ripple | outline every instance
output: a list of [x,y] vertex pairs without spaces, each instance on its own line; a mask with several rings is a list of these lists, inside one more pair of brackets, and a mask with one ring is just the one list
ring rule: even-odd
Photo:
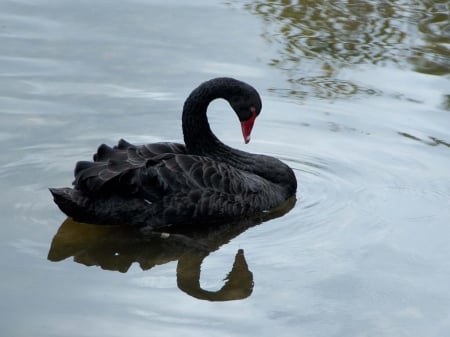
[[[293,210],[282,218],[273,220],[269,223],[258,227],[243,235],[247,246],[249,241],[256,249],[249,248],[246,250],[252,254],[258,254],[258,260],[272,267],[284,265],[295,265],[299,263],[296,256],[312,249],[312,246],[327,245],[335,241],[333,237],[350,223],[355,216],[354,209],[357,200],[356,196],[363,192],[364,188],[358,182],[364,179],[361,172],[356,170],[347,162],[324,156],[304,155],[294,157],[277,155],[282,160],[293,169],[298,179],[297,202]],[[273,251],[280,251],[280,249],[288,254],[281,259],[279,255],[273,255]],[[255,247],[265,247],[264,251],[259,250]]]
[[[438,228],[450,215],[450,179],[444,177],[423,177],[431,169],[420,158],[392,156],[380,153],[377,161],[370,155],[362,156],[358,153],[311,154],[301,149],[302,153],[286,145],[281,153],[265,153],[275,156],[293,168],[298,180],[297,203],[293,210],[284,216],[252,229],[237,240],[240,248],[245,243],[246,251],[257,256],[251,259],[269,268],[284,268],[302,265],[307,270],[317,270],[316,264],[344,264],[335,268],[347,268],[346,263],[350,263],[351,259],[342,256],[371,245],[386,244],[389,237],[395,240],[405,240],[404,245],[413,250],[413,242],[420,240],[414,233],[423,233],[422,237],[428,237],[423,224],[428,223],[429,228]],[[429,244],[419,242],[422,248]],[[267,151],[271,150],[271,146],[266,146]]]
[[352,197],[362,188],[354,183],[362,177],[347,163],[330,158],[318,157],[309,156],[301,160],[287,161],[299,176],[299,187],[298,196],[299,212],[303,222],[306,220],[312,220],[309,225],[320,226],[336,220],[339,214],[345,213],[345,209],[352,203]]
[[382,91],[378,89],[352,81],[334,78],[330,78],[327,76],[307,76],[295,79],[291,78],[288,82],[290,83],[293,89],[287,89],[271,88],[269,91],[283,97],[291,97],[303,98],[309,94],[311,94],[315,97],[327,99],[335,99],[355,96],[378,95],[382,95]]

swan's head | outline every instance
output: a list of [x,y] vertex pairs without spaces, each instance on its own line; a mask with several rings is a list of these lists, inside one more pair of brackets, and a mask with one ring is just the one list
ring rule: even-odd
[[246,144],[250,141],[251,132],[256,118],[260,113],[262,106],[261,99],[257,91],[251,86],[245,83],[240,82],[238,86],[235,86],[227,99],[233,109],[236,113],[240,121],[244,140]]

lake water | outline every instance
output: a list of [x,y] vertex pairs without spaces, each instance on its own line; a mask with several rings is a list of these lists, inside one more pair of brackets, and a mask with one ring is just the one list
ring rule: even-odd
[[[448,336],[450,332],[450,22],[448,1],[275,1],[110,1],[4,1],[0,3],[0,133],[2,148],[0,163],[1,214],[0,265],[2,270],[0,331],[2,336],[287,336]],[[114,144],[122,137],[132,142],[182,141],[180,114],[183,102],[192,89],[203,81],[218,76],[232,76],[248,82],[260,91],[264,105],[249,144],[244,146],[236,118],[225,102],[213,102],[208,113],[213,130],[227,144],[248,151],[276,156],[294,168],[299,184],[296,203],[288,213],[254,226],[235,226],[197,239],[213,247],[207,256],[115,228],[104,228],[72,223],[58,210],[46,188],[70,186],[75,161],[89,159],[100,143]]]

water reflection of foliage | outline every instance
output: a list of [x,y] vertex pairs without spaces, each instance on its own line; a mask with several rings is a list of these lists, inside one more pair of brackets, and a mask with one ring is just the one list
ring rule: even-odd
[[[263,35],[270,42],[282,46],[278,51],[279,57],[272,59],[270,64],[288,72],[294,88],[298,88],[298,84],[306,81],[315,84],[314,93],[322,97],[331,95],[346,96],[353,95],[361,89],[353,83],[353,89],[349,91],[350,84],[329,80],[325,84],[321,81],[314,82],[309,78],[334,77],[341,68],[351,65],[365,64],[382,65],[392,63],[402,66],[412,65],[416,71],[432,74],[441,75],[450,74],[450,51],[447,45],[450,41],[449,0],[424,0],[408,1],[386,0],[359,0],[337,1],[315,0],[260,0],[246,3],[244,8],[262,17],[267,24]],[[308,78],[297,78],[308,68]],[[321,66],[309,67],[310,62],[321,62]],[[317,69],[317,73],[311,75],[311,69]],[[368,88],[368,94],[373,92]]]
[[302,90],[298,88],[308,88],[314,91],[315,96],[325,98],[333,98],[360,94],[375,95],[382,94],[379,90],[356,83],[327,76],[304,76],[296,79],[290,78],[288,81],[293,89],[286,89],[270,88],[269,91],[276,93],[278,96],[290,98],[288,97],[305,98],[308,94],[308,90]]
[[423,139],[419,137],[415,136],[405,132],[398,132],[398,134],[409,139],[410,139],[421,142],[421,143],[432,146],[437,146],[441,145],[443,146],[450,147],[450,143],[448,143],[442,140],[432,136],[428,136],[427,138],[429,139]]

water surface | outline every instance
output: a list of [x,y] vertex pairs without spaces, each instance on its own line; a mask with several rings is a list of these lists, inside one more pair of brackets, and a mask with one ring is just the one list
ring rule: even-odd
[[[179,333],[188,336],[447,336],[450,330],[450,249],[448,244],[450,212],[450,33],[448,1],[269,1],[191,2],[130,0],[126,1],[3,1],[0,5],[0,138],[4,147],[0,161],[1,259],[2,277],[0,330],[4,336],[172,336]],[[213,130],[225,143],[244,150],[276,156],[294,168],[299,184],[296,203],[288,213],[260,224],[225,230],[209,241],[214,248],[209,255],[186,257],[186,250],[146,244],[131,234],[71,224],[52,202],[47,187],[70,185],[75,161],[88,159],[100,143],[113,144],[122,137],[132,142],[182,141],[180,114],[184,99],[198,83],[216,76],[233,76],[253,84],[262,94],[263,108],[249,145],[244,146],[236,118],[224,102],[213,102],[209,115]],[[238,285],[229,292],[243,299],[221,302],[217,297],[201,300],[200,295],[216,293],[226,284],[225,277]],[[176,275],[196,270],[202,260],[198,292],[187,289]]]

